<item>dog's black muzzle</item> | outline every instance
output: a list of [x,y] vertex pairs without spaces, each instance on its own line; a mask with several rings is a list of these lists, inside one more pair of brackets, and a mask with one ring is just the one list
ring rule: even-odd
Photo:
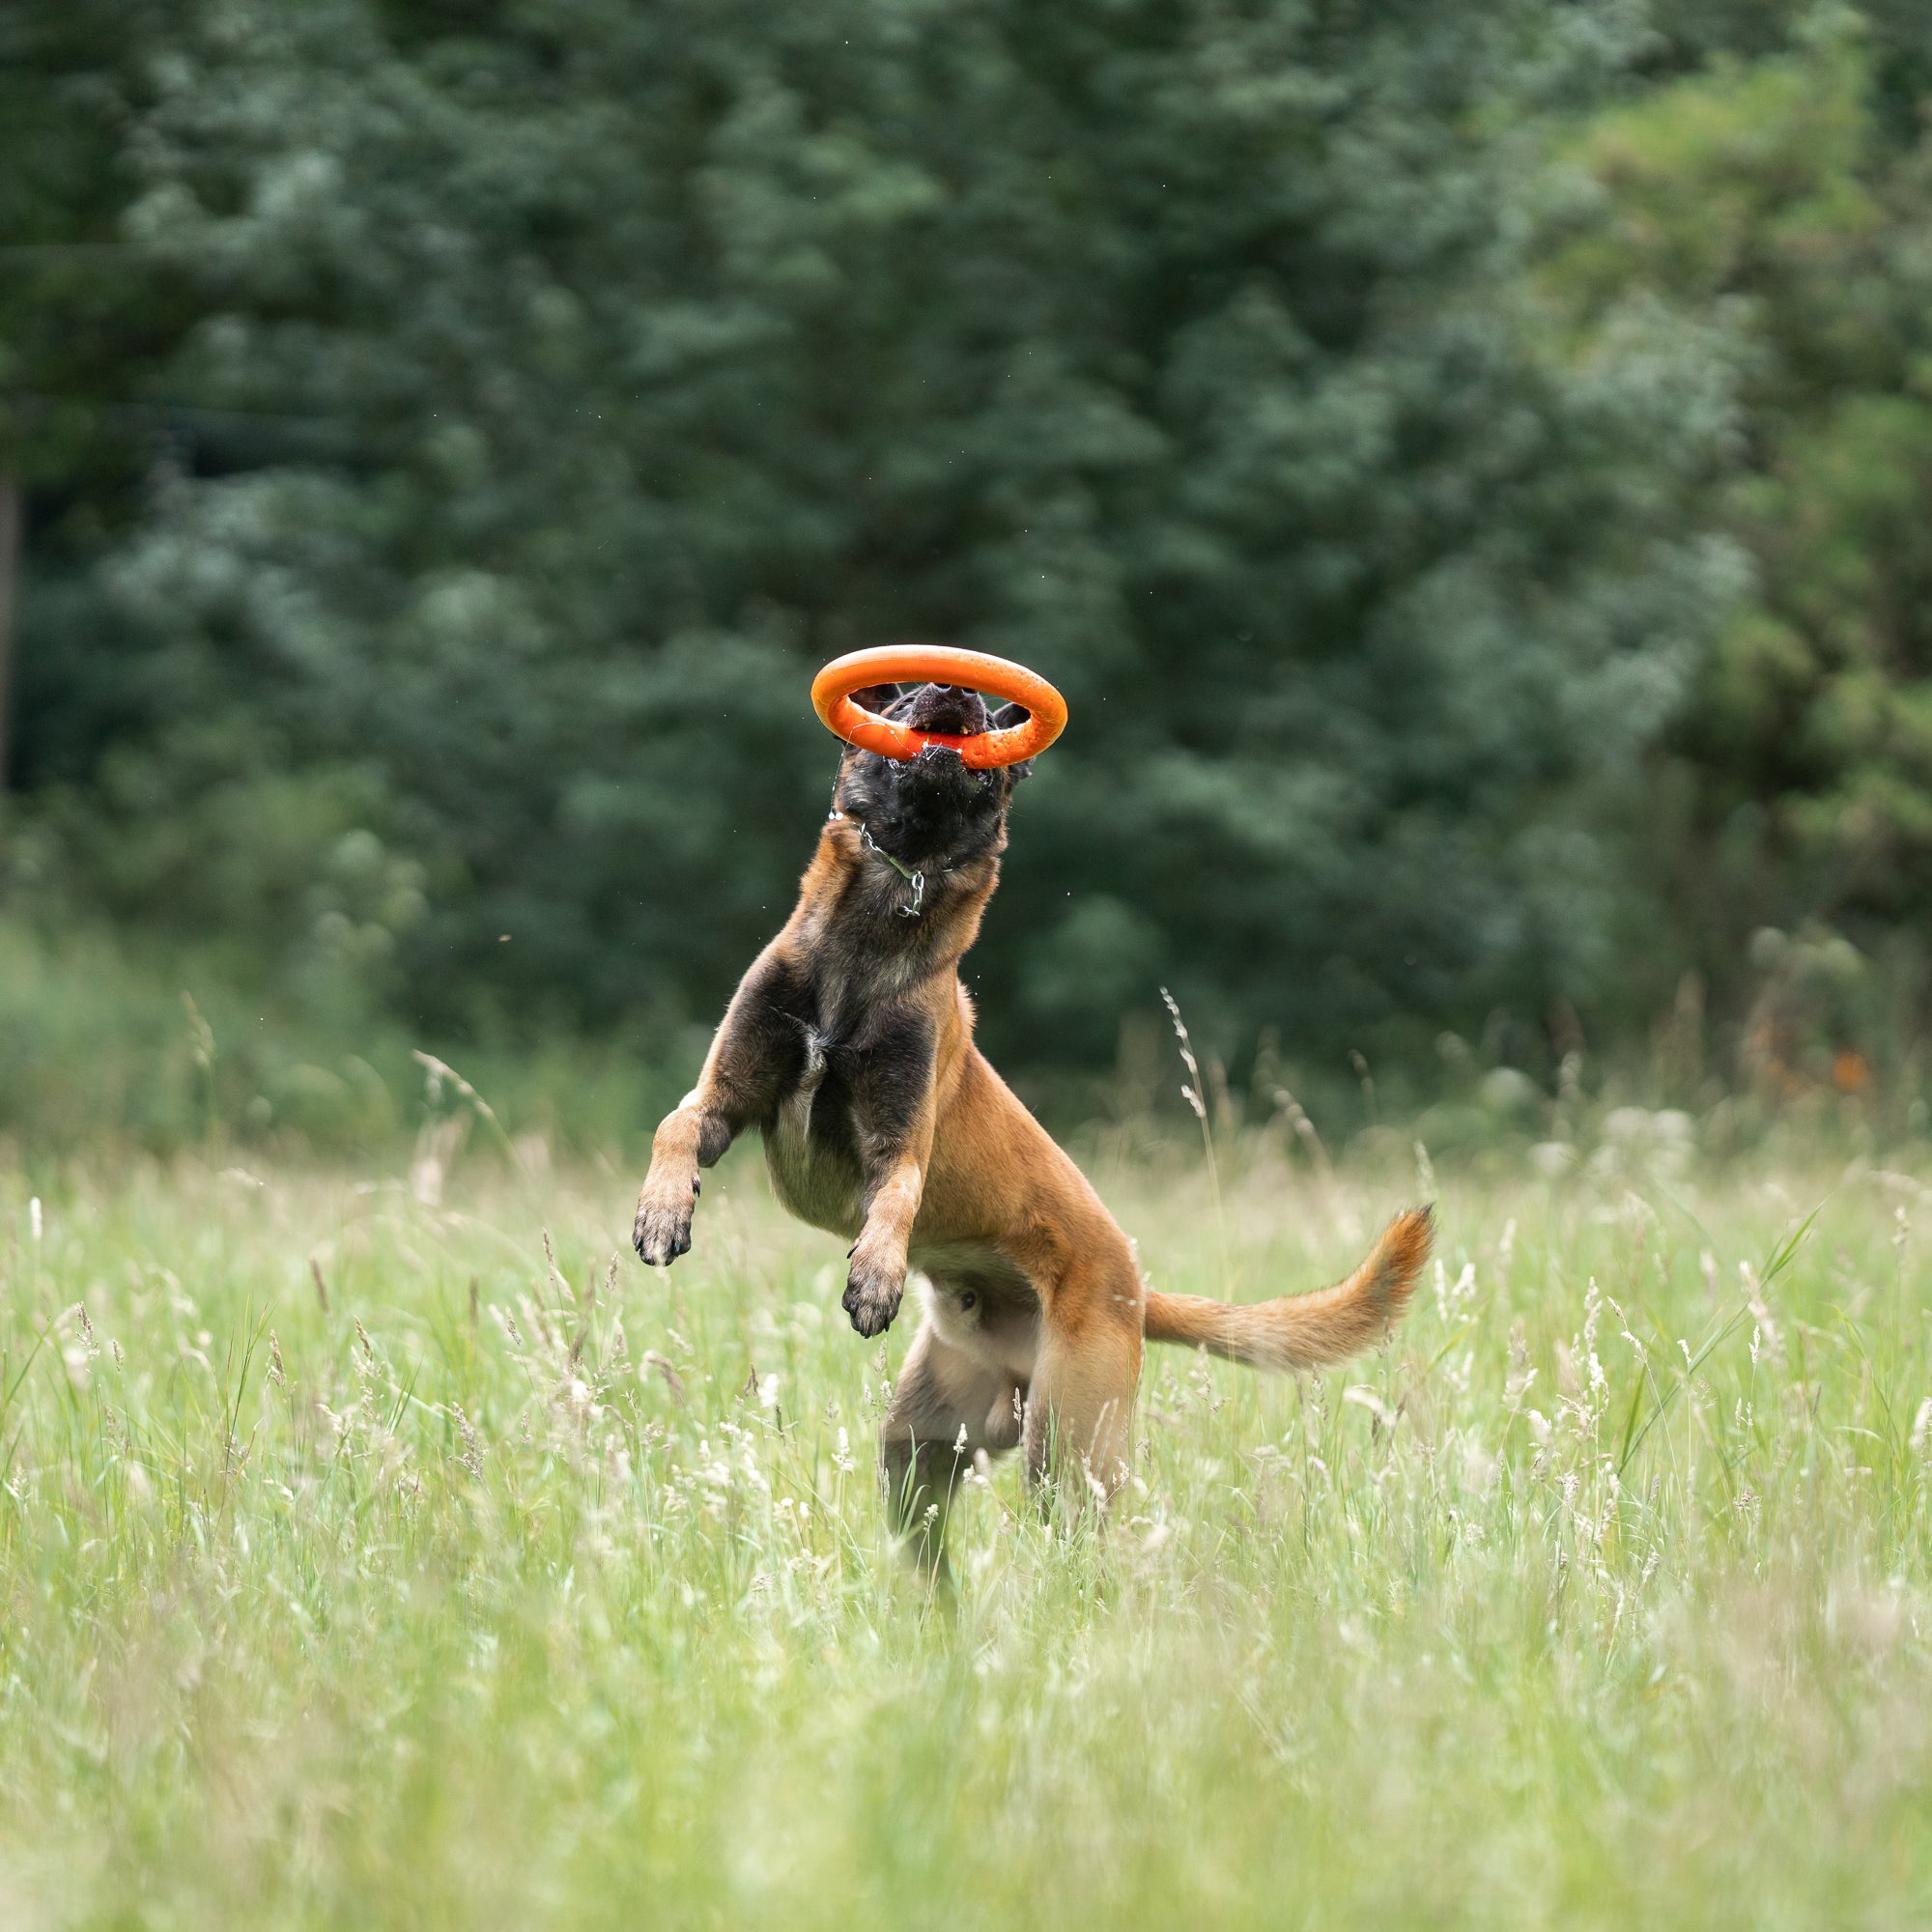
[[902,721],[915,729],[955,735],[972,735],[989,729],[989,717],[983,701],[978,694],[955,686],[926,685],[916,694]]

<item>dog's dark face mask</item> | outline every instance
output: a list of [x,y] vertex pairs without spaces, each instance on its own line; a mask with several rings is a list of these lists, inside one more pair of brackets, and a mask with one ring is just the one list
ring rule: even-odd
[[[929,746],[909,762],[853,749],[844,757],[835,797],[836,809],[859,820],[879,847],[903,865],[915,867],[956,866],[1001,847],[1005,816],[1014,783],[1029,772],[1028,763],[993,770],[974,770],[950,747]],[[874,687],[852,694],[860,707],[921,730],[964,735],[1016,726],[1030,714],[1012,703],[990,715],[979,694],[953,686],[927,684],[901,697],[895,686]]]

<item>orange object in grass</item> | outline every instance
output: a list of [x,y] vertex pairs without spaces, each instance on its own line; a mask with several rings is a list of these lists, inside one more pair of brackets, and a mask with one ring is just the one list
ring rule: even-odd
[[[1053,685],[1025,668],[988,653],[935,645],[878,646],[846,654],[826,665],[815,677],[810,696],[819,719],[837,735],[858,747],[895,760],[910,760],[930,744],[951,747],[971,769],[989,769],[1016,763],[1044,750],[1060,735],[1066,722],[1066,704]],[[989,694],[1019,704],[1031,714],[1021,724],[982,733],[957,734],[921,731],[862,709],[850,696],[853,692],[878,683],[937,682]]]

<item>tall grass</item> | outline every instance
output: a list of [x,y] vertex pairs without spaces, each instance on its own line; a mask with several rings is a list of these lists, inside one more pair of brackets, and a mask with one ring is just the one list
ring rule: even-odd
[[[838,1245],[781,1217],[751,1154],[706,1187],[694,1255],[659,1278],[624,1247],[636,1177],[604,1162],[443,1165],[371,1179],[312,1165],[103,1157],[36,1174],[0,1173],[0,1925],[946,1926],[1021,1922],[1513,1925],[1904,1923],[1932,1908],[1932,1577],[1924,1179],[1875,1168],[1661,1173],[1638,1161],[1437,1179],[1442,1263],[1388,1352],[1304,1386],[1170,1352],[1150,1359],[1137,1477],[1105,1535],[1057,1535],[1023,1505],[1010,1465],[974,1482],[953,1520],[957,1604],[934,1606],[883,1544],[871,1435],[910,1321],[868,1348],[838,1316]],[[1307,1181],[1260,1145],[1223,1144],[1220,1181],[1233,1274],[1253,1294],[1334,1278],[1414,1183],[1350,1164]],[[1220,1273],[1201,1163],[1099,1160],[1093,1169],[1161,1288],[1211,1292]]]
[[439,1083],[421,1049],[434,1043],[459,1063],[523,1128],[566,1137],[579,1148],[643,1139],[683,1090],[703,1051],[703,1036],[548,1039],[425,1040],[361,1004],[315,1007],[236,981],[190,952],[140,952],[108,928],[37,925],[0,910],[0,1132],[42,1153],[134,1144],[156,1152],[226,1148],[337,1156],[406,1145],[426,1124],[471,1110],[451,1082]]

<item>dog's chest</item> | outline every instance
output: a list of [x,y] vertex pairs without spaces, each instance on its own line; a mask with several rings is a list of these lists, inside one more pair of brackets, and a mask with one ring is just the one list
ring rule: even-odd
[[806,1028],[804,1063],[797,1083],[781,1100],[763,1134],[769,1175],[781,1203],[797,1218],[833,1233],[855,1237],[863,1225],[861,1174],[847,1136],[828,1133],[827,1103],[837,1102],[837,1094],[824,1093],[828,1068],[824,1037],[814,1026]]

